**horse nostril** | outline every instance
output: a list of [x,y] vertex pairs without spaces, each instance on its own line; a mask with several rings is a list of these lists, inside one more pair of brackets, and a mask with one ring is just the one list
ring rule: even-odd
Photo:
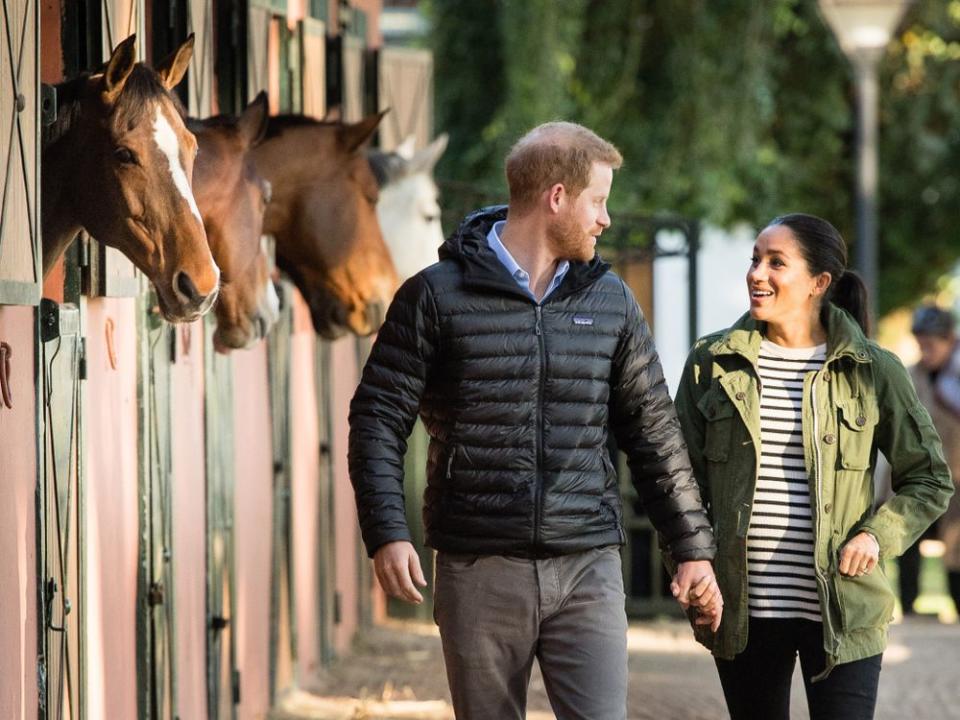
[[203,297],[198,291],[193,281],[186,273],[181,271],[177,275],[175,283],[177,289],[186,300],[195,304],[201,302]]

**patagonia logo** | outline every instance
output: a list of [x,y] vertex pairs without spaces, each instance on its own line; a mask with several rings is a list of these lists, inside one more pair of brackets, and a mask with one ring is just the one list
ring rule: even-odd
[[594,318],[586,316],[573,316],[573,324],[583,326],[592,326],[594,323]]

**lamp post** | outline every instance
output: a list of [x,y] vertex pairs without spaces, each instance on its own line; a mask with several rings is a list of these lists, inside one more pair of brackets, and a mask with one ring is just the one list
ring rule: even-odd
[[857,229],[857,240],[854,266],[862,275],[875,308],[877,297],[877,216],[876,200],[878,177],[877,143],[878,105],[877,65],[894,31],[912,0],[818,0],[821,11],[854,69],[858,101],[856,195]]

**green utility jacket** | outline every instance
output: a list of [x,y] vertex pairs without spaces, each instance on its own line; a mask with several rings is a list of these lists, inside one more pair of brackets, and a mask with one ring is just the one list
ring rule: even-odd
[[[827,321],[827,361],[821,370],[807,375],[803,388],[802,427],[814,527],[816,572],[829,672],[834,665],[882,653],[894,606],[894,595],[883,568],[884,560],[900,555],[945,509],[954,489],[938,437],[927,410],[920,404],[906,369],[894,355],[868,340],[848,313],[830,304]],[[690,352],[675,401],[695,474],[710,516],[718,548],[714,567],[725,602],[722,623],[717,633],[696,625],[697,638],[718,657],[728,659],[745,650],[748,632],[747,536],[760,457],[759,377],[757,368],[762,325],[746,314],[729,330],[700,339]],[[840,576],[838,555],[843,544],[862,530],[873,534],[879,542],[881,562],[872,573],[857,577]],[[891,464],[894,495],[875,510],[873,474],[879,449]]]

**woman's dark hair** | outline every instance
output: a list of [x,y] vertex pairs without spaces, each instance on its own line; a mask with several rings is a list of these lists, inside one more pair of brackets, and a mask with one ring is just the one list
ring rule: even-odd
[[826,272],[831,275],[832,281],[826,294],[821,312],[821,320],[826,327],[826,310],[828,301],[845,310],[856,320],[865,334],[869,334],[869,317],[867,289],[861,277],[854,271],[847,268],[847,250],[845,242],[835,227],[827,221],[812,215],[801,213],[791,213],[773,219],[767,226],[783,226],[789,228],[799,243],[800,249],[811,274],[816,275]]

